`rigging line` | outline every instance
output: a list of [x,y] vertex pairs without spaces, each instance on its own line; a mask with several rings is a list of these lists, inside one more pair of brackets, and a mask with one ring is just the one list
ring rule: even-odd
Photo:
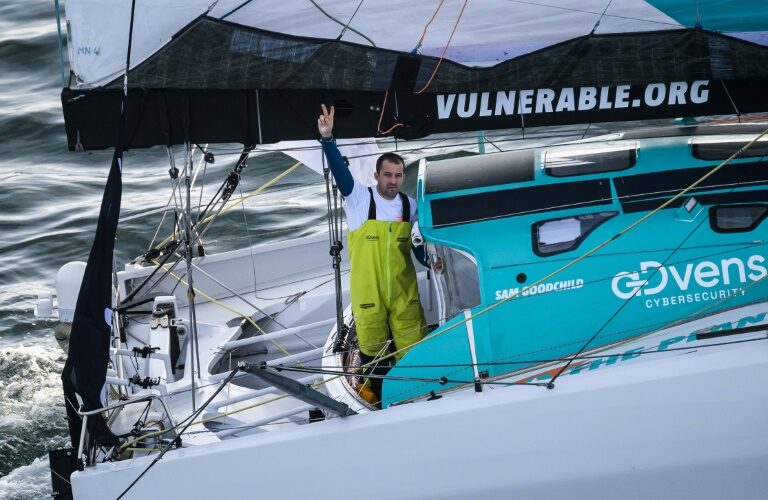
[[[532,359],[517,361],[511,361],[511,359],[545,352],[555,349],[576,345],[583,343],[587,339],[577,339],[573,341],[540,349],[514,354],[510,356],[503,356],[487,362],[477,363],[477,365],[500,365],[530,363],[544,363],[558,361],[568,361],[568,357],[552,359]],[[665,329],[675,326],[676,322],[660,321],[616,332],[603,337],[605,339],[616,336],[636,332],[631,338],[621,339],[611,346],[604,346],[603,349],[611,349],[618,348],[618,344],[623,344],[644,336],[657,333]],[[411,368],[428,367],[474,366],[469,364],[423,365],[403,365],[397,364],[396,366]],[[333,353],[314,358],[304,360],[305,363],[311,363],[333,357],[337,354]],[[600,357],[604,355],[581,355],[576,359],[588,359]],[[708,307],[688,316],[696,317],[713,305]],[[745,291],[755,284],[754,283],[745,287]],[[636,330],[647,329],[637,334]],[[366,367],[370,364],[362,364],[361,368]],[[293,365],[280,365],[288,367],[293,367]],[[727,299],[714,304],[715,306]],[[727,298],[734,298],[734,294]]]
[[[701,349],[768,340],[768,336],[691,346],[668,348],[662,351],[656,350],[633,351],[633,355],[660,354],[677,351],[697,351]],[[516,374],[509,372],[493,377],[493,380],[481,381],[479,382],[488,385],[502,385],[506,386],[519,385],[532,385],[548,387],[553,383],[554,379],[548,382],[537,383],[525,382],[502,382],[506,378],[521,376],[536,370],[536,365],[524,369]],[[484,362],[475,364],[463,364],[407,366],[401,366],[405,368],[419,368],[426,367],[435,368],[459,366],[463,369],[456,371],[464,371],[475,366],[496,365],[503,365],[507,363],[491,362]],[[610,356],[617,356],[625,353],[606,353],[599,355],[582,355],[577,359],[603,359]],[[762,331],[768,331],[768,325],[755,325],[757,326],[744,328],[744,334]],[[568,357],[549,360],[533,360],[530,362],[543,364],[569,361]],[[418,387],[407,389],[396,394],[395,396],[418,390]],[[437,392],[453,391],[461,388],[461,386],[448,388]],[[416,400],[427,396],[427,394],[420,394],[409,399]],[[469,385],[476,382],[472,381],[463,385]],[[530,377],[522,380],[530,380]]]
[[[265,401],[261,401],[252,405],[226,412],[194,422],[190,425],[198,425],[217,420],[228,416],[234,414],[249,410],[276,401],[289,397],[288,394],[284,394]],[[124,446],[130,446],[140,440],[164,434],[179,428],[183,423],[188,421],[195,416],[192,414],[179,423],[168,429],[163,429],[146,434],[125,444]],[[338,376],[329,379],[317,382],[311,385],[314,389],[326,383],[342,377]]]
[[[537,286],[584,260],[620,237],[626,234],[698,186],[727,165],[734,159],[768,133],[768,127],[765,130],[744,146],[706,174],[652,211],[648,213],[616,234],[575,259],[569,263],[553,271],[535,282],[530,286]],[[414,346],[424,343],[458,327],[518,297],[518,295],[498,301],[459,321],[429,336],[425,337],[406,348],[411,350]],[[391,357],[404,350],[405,348],[389,354],[387,357]]]
[[423,31],[416,45],[412,51],[413,54],[416,54],[422,45],[428,29],[431,24],[434,20],[442,6],[445,0],[440,0],[438,5],[431,17],[424,27]]
[[[203,193],[207,174],[207,167],[208,163],[206,160],[203,165],[203,176],[201,181],[200,192],[197,210],[197,220],[199,220],[201,213]],[[205,157],[205,151],[203,151],[203,160]],[[199,166],[198,169],[199,172]]]
[[[598,12],[580,9],[564,7],[562,6],[545,4],[531,1],[519,0],[506,0],[516,3],[537,6],[566,11],[589,14],[598,14]],[[647,19],[637,18],[629,16],[626,16],[615,14],[605,16],[607,17],[630,20],[659,24],[680,28],[679,24],[662,21]]]
[[[656,199],[660,198],[667,194],[677,192],[679,188],[671,189],[644,192],[631,195],[617,196],[618,201],[624,201],[633,202],[636,197],[641,199],[637,201],[646,201],[643,199],[651,195],[656,195]],[[765,184],[765,180],[755,180],[757,181],[738,182],[734,182],[719,184],[710,184],[699,189],[710,191],[718,190],[721,189],[726,190],[735,186],[748,186],[752,185],[759,186]],[[758,162],[745,164],[748,165],[752,165],[763,166],[759,160]],[[717,194],[724,194],[722,193],[714,193]],[[741,165],[745,165],[743,162]]]
[[[540,140],[559,138],[579,138],[579,134],[575,132],[567,136],[563,136],[559,134],[546,134],[530,136],[527,138]],[[404,154],[416,154],[431,149],[439,149],[444,146],[438,147],[431,145],[402,150]],[[456,139],[456,137],[448,137],[440,139],[431,138],[408,140],[408,143],[429,142],[439,143]],[[506,132],[493,137],[500,137],[494,140],[498,143],[516,142],[523,141],[523,137],[514,137],[504,138]],[[280,151],[314,151],[320,149],[319,147],[299,147],[295,148],[286,148]],[[450,144],[446,147],[457,148],[464,146],[474,146],[478,145],[475,137],[472,142]],[[551,146],[560,145],[558,142],[554,144],[547,144],[517,149],[520,150],[525,150]],[[370,144],[370,141],[362,141],[364,142],[346,143],[345,146],[349,146]],[[360,158],[379,155],[381,153],[352,156],[347,158]],[[377,143],[384,143],[388,145],[388,138],[381,137],[377,139]],[[267,153],[276,152],[271,150],[258,149],[254,148],[257,151]],[[469,137],[457,137],[460,139],[469,139]],[[232,156],[240,153],[228,153]],[[394,146],[394,138],[392,142]],[[225,155],[227,153],[219,153]]]
[[504,150],[499,147],[494,141],[492,141],[485,136],[483,138],[485,142],[489,143],[490,144],[500,152],[504,152]]
[[[668,255],[663,261],[661,266],[655,268],[653,272],[648,278],[648,282],[657,275],[662,267],[666,266],[668,262],[683,246],[702,226],[706,222],[709,220],[709,216],[703,216],[696,226],[694,227]],[[613,320],[632,300],[639,295],[641,288],[637,288],[628,300],[624,301],[616,311],[595,333],[581,348],[577,353],[579,356]],[[550,381],[550,387],[553,387],[556,380],[572,363],[574,359],[571,359],[560,369]],[[730,192],[732,194],[738,185],[731,187]]]
[[287,328],[275,319],[276,315],[270,315],[254,304],[252,303],[243,296],[232,289],[212,275],[201,268],[196,264],[193,263],[193,268],[229,292],[249,306],[253,308],[258,312],[264,315],[264,317],[270,318],[283,328]]
[[[346,26],[344,23],[333,16],[327,12],[314,0],[309,0],[321,13],[331,20],[344,27]],[[372,45],[370,46],[376,47],[376,44],[367,36],[354,28],[347,26],[348,29],[366,40]]]
[[443,61],[448,48],[449,47],[455,32],[462,17],[466,7],[468,3],[468,0],[464,0],[461,10],[452,30],[448,40],[446,44],[443,48],[442,52],[438,61],[433,71],[425,85],[420,90],[415,92],[417,94],[421,94],[428,88],[436,74],[441,65]]
[[201,223],[207,223],[206,227],[203,230],[203,234],[215,219],[215,218],[226,213],[239,204],[243,203],[244,201],[257,195],[281,180],[302,165],[301,161],[296,163],[278,175],[263,184],[258,188],[239,200],[232,201],[218,212],[204,219]]
[[[576,356],[581,355],[587,348],[604,330],[629,304],[636,297],[640,295],[641,287],[635,289],[629,299],[624,301],[614,312],[581,347],[577,352]],[[665,266],[667,262],[698,229],[707,218],[703,217],[701,222],[691,231],[686,236],[680,243],[664,260],[661,266],[657,267],[648,278],[649,281],[658,274],[661,268]],[[570,358],[566,363],[554,376],[549,382],[548,388],[554,388],[554,384],[559,377],[569,368],[575,359],[575,356]]]
[[337,38],[337,40],[341,40],[344,35],[349,27],[351,23],[357,14],[364,1],[365,0],[360,0],[357,7],[353,13],[349,20],[343,28],[341,32]]
[[720,81],[722,86],[726,93],[733,108],[737,115],[739,125],[740,123],[741,125],[741,114],[736,106],[736,105],[731,95],[726,86],[725,82],[721,79]]
[[695,9],[696,13],[695,14],[696,18],[695,25],[696,29],[701,27],[701,20],[699,4],[699,0],[696,0]]
[[[172,193],[164,207],[170,206],[173,199],[174,205],[178,210],[178,203],[176,199],[176,187],[179,181],[177,180],[174,186],[174,179],[171,179]],[[167,212],[163,212],[162,216],[149,245],[147,251],[151,250],[156,240],[165,218],[167,216]],[[173,151],[171,146],[168,146],[167,148],[169,156],[169,164],[172,171],[175,167],[175,160],[173,156]],[[175,229],[174,232],[175,235]]]
[[58,44],[62,86],[66,86],[65,68],[63,52],[63,39],[61,27],[61,23],[60,8],[59,0],[54,0],[57,26],[58,38],[57,37]]
[[[646,324],[623,330],[616,331],[601,338],[606,339],[635,332],[635,336],[659,331],[672,326],[677,322],[660,321]],[[562,344],[550,346],[538,350],[525,352],[499,358],[496,360],[502,360],[548,351],[552,349],[560,348],[580,344],[588,339],[576,339],[576,340]],[[690,317],[697,317],[707,310],[738,296],[739,295],[733,294],[725,298],[693,313],[688,315]],[[323,360],[334,357],[337,353],[334,353],[304,360],[304,363],[310,363]],[[425,328],[419,328],[399,334],[403,336],[408,335]],[[754,286],[763,279],[763,278],[741,289],[745,291]],[[601,281],[605,281],[612,278],[600,278],[602,279],[584,283],[591,284]],[[450,318],[440,318],[439,321],[444,321]],[[679,262],[685,262],[694,260],[696,259],[690,259]],[[703,257],[710,257],[718,253]],[[351,346],[347,351],[354,349]],[[529,361],[521,361],[515,363],[527,362]],[[645,330],[641,332],[637,333],[638,330]],[[370,344],[367,346],[373,346],[376,344]],[[654,330],[649,333],[647,330]],[[561,358],[564,361],[568,358]],[[670,265],[676,265],[675,262]],[[291,365],[282,365],[285,366],[293,366]]]
[[[304,373],[336,375],[346,377],[355,377],[372,378],[384,380],[392,380],[413,382],[436,383],[443,385],[448,384],[460,384],[462,385],[473,384],[477,381],[459,380],[449,379],[445,377],[434,378],[397,376],[376,374],[372,373],[364,374],[360,372],[356,372],[333,370],[328,370],[320,368],[308,367],[304,368],[286,367],[276,366],[278,367],[272,367],[279,371],[286,371]],[[533,385],[542,386],[546,384],[542,383],[517,383],[516,385]],[[493,381],[480,382],[483,383],[493,384]]]
[[[253,251],[253,245],[250,228],[247,219],[246,209],[244,203],[241,203],[242,213],[248,241],[251,268],[253,280],[253,284],[254,292],[257,288],[257,276],[255,264],[255,259]],[[238,188],[241,202],[243,199],[242,183],[238,183]],[[251,304],[249,304],[257,310],[263,313],[260,309]],[[238,295],[244,302],[248,303],[247,301]],[[231,289],[230,292],[235,293]],[[228,287],[224,286],[225,290]]]
[[390,133],[394,130],[401,127],[405,125],[401,123],[396,123],[385,131],[381,131],[381,125],[384,115],[388,99],[388,95],[389,91],[387,90],[385,93],[381,108],[379,119],[377,125],[377,131],[379,135],[386,135]]
[[[714,307],[716,307],[738,296],[737,294],[733,294],[721,300],[708,305],[697,311],[692,314],[699,315]],[[745,293],[746,291],[764,281],[768,275],[764,275],[764,276],[757,280],[742,288],[741,287],[741,291]],[[670,323],[671,325],[675,323]]]
[[253,0],[247,0],[242,3],[230,11],[223,15],[220,19],[223,20],[239,10],[243,7],[250,3]]
[[205,159],[205,151],[199,148],[199,145],[195,144],[195,148],[191,150],[191,157],[194,158],[194,154],[197,149],[200,149],[201,153],[201,156],[198,162],[197,168],[194,171],[194,175],[191,182],[191,186],[193,189],[196,185],[198,177],[200,173],[202,166],[203,173],[203,177],[202,181],[203,185],[200,189],[200,195],[196,212],[199,218],[201,206],[202,206],[202,196],[205,179],[205,177],[207,170],[207,162]]
[[592,123],[588,123],[581,138],[583,140],[586,136],[590,128],[591,124]]
[[126,100],[128,92],[128,75],[130,67],[130,63],[132,47],[132,43],[136,0],[132,0],[131,5],[131,15],[129,25],[128,47],[127,48],[126,60],[124,76],[123,80],[124,84],[123,90],[124,96],[123,102],[121,108],[121,119],[124,120],[125,116],[125,108],[127,103]]
[[601,21],[605,15],[613,0],[609,0],[609,1],[602,13],[595,24],[590,33],[590,36],[595,34],[596,29],[597,29],[600,24]]
[[[516,361],[492,361],[473,363],[455,363],[420,365],[407,365],[395,364],[397,368],[417,369],[452,368],[467,368],[489,366],[501,366],[531,363],[535,365],[553,363],[566,362],[573,358],[569,357],[524,360]],[[766,336],[735,340],[691,346],[670,347],[663,350],[658,350],[658,345],[641,351],[632,351],[632,355],[663,354],[669,352],[695,350],[768,340]],[[575,358],[579,360],[593,360],[615,355],[623,355],[625,352],[613,352],[601,354],[582,354]],[[768,331],[768,325],[764,324],[740,334],[756,333],[763,331]],[[290,366],[278,365],[274,369],[289,371],[293,371],[294,367]],[[361,373],[351,372],[357,376],[366,376]],[[531,371],[535,370],[537,366],[531,366]],[[334,373],[344,373],[336,371],[328,370]],[[499,376],[508,377],[506,373]],[[307,372],[308,369],[301,369]]]
[[[177,443],[176,439],[167,444],[160,453],[128,487],[118,496],[116,500],[119,500],[124,497],[153,466]],[[197,411],[193,415],[192,421],[198,416],[233,378],[241,369],[238,367],[230,373],[221,385]],[[181,436],[192,423],[190,421],[177,435],[177,439]]]
[[[229,176],[222,182],[222,183],[217,191],[211,199],[206,207],[199,216],[204,216],[210,209],[221,201],[221,196],[229,180]],[[243,163],[247,161],[248,157],[248,153],[242,153],[229,175],[235,174],[238,169],[242,168]],[[160,249],[172,240],[173,235],[171,235],[158,244],[155,248]],[[195,222],[194,226],[196,233],[195,241],[193,243],[202,238],[202,234],[197,232],[197,227],[201,222],[199,219]],[[207,222],[216,216],[216,213],[212,216],[210,216],[202,222]],[[217,210],[221,211],[223,209],[224,205]],[[207,227],[203,232],[207,231]]]
[[[193,286],[191,289],[197,294],[201,295],[212,303],[241,317],[252,325],[262,334],[266,334],[266,332],[248,315],[225,304]],[[178,281],[177,285],[182,284],[189,288],[188,282],[184,281],[183,276],[177,276],[170,271],[166,274],[169,275]],[[292,354],[273,338],[270,342],[287,356],[292,355]],[[182,260],[180,258],[177,263]]]

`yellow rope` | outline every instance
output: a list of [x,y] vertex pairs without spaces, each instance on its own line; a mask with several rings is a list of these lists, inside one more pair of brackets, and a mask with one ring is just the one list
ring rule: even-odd
[[[290,173],[303,164],[301,162],[297,162],[290,167],[262,185],[247,195],[236,200],[228,202],[228,204],[220,211],[207,217],[197,224],[202,224],[212,222],[217,216],[227,212],[239,204],[243,203],[245,200],[257,195],[281,180]],[[173,239],[176,232],[155,246],[156,249],[160,249]]]
[[[241,317],[247,321],[257,329],[262,334],[267,334],[250,316],[227,305],[222,302],[215,299],[209,295],[193,286],[195,293],[200,295],[207,299],[212,303]],[[274,339],[270,342],[285,354],[290,355],[292,354],[288,351],[275,340]],[[188,287],[188,283],[180,277],[169,271],[168,274],[184,285]],[[156,261],[152,261],[158,266],[160,264]],[[162,269],[166,270],[167,263]]]
[[[279,181],[303,164],[301,162],[297,162],[290,167],[265,183],[247,195],[231,202],[220,211],[205,218],[202,223],[212,222],[218,215],[223,214],[250,198],[259,194]],[[193,287],[194,291],[207,299],[212,303],[221,307],[241,317],[247,321],[253,326],[262,334],[266,333],[251,317],[220,302],[198,289]],[[271,343],[288,356],[292,354],[284,348],[276,341],[272,339]],[[175,233],[158,244],[155,248],[163,248],[173,237]],[[169,274],[179,282],[188,287],[188,283],[170,271]],[[153,260],[154,265],[159,265],[158,260]],[[163,266],[163,270],[168,270],[168,267]]]

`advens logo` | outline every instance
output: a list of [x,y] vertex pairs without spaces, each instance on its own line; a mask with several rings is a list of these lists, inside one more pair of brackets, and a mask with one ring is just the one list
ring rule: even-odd
[[[640,272],[619,272],[613,278],[611,284],[612,292],[620,299],[628,300],[635,296],[651,297],[644,302],[647,308],[660,307],[721,299],[734,294],[743,293],[742,286],[765,278],[768,274],[765,263],[766,259],[760,255],[752,255],[744,261],[740,258],[730,258],[712,261],[664,266],[657,261],[648,261],[640,262]],[[699,292],[687,292],[692,285],[707,289]]]

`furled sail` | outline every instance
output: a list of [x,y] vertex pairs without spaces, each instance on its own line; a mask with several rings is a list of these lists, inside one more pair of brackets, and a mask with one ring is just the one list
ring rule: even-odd
[[[768,80],[768,7],[762,2],[738,2],[738,17],[721,3],[668,1],[594,0],[555,2],[437,0],[433,2],[384,2],[289,0],[282,2],[222,0],[211,6],[206,2],[155,2],[137,7],[136,57],[130,73],[129,147],[143,147],[191,142],[236,142],[251,144],[314,138],[313,118],[321,102],[336,104],[338,137],[361,137],[394,134],[406,139],[441,132],[718,114],[741,114],[768,109],[768,99],[760,89]],[[113,14],[127,8],[116,0],[70,0],[67,5],[74,86],[62,94],[70,148],[105,148],[114,144],[116,118],[109,103],[120,99],[119,59],[120,37],[108,40],[104,33],[125,17]]]

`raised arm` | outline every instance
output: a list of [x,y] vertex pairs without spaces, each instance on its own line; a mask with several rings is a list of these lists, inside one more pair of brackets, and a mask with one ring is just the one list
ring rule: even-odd
[[339,189],[343,196],[348,196],[352,193],[354,185],[354,179],[339,150],[332,135],[335,111],[334,106],[331,106],[330,113],[324,104],[322,106],[322,113],[318,119],[318,129],[321,136],[321,143],[323,151],[327,159],[329,168],[334,178]]

